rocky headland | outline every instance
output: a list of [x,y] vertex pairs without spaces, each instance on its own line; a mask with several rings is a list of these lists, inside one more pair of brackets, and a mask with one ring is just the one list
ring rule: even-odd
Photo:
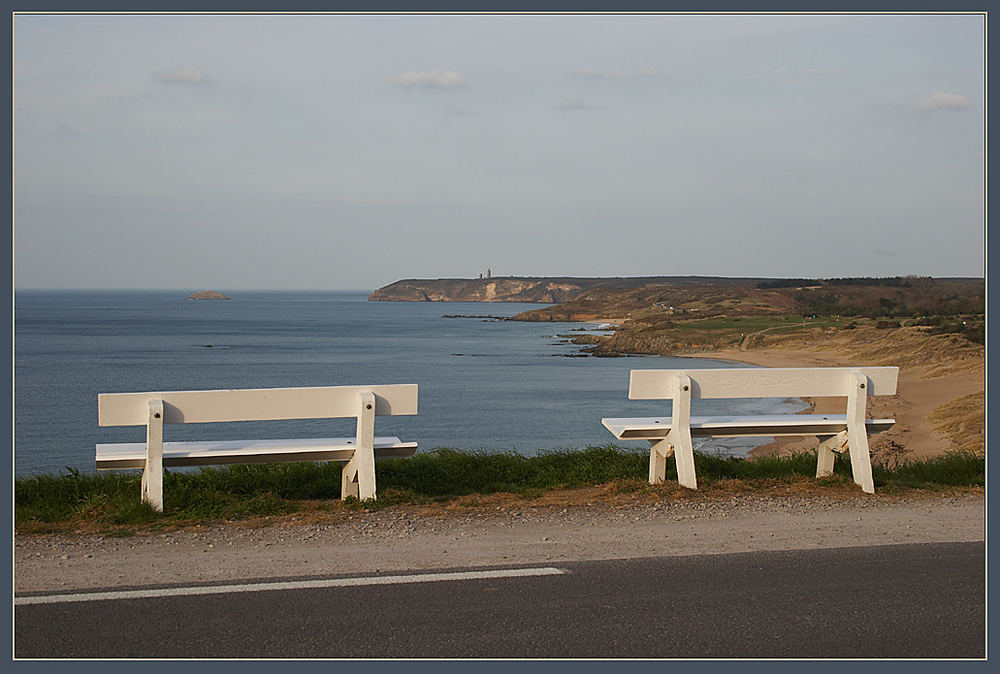
[[761,279],[719,279],[699,277],[665,277],[499,277],[472,279],[403,279],[378,289],[369,295],[369,301],[427,301],[450,302],[514,302],[556,304],[566,303],[590,291],[613,293],[661,284],[691,288],[723,281],[728,285],[751,287]]
[[459,279],[432,279],[428,280],[414,279],[401,280],[377,290],[369,296],[369,301],[480,302],[503,302],[556,303],[566,301],[580,294],[590,285],[589,279],[508,278]]
[[[615,326],[599,335],[589,331],[564,338],[582,347],[581,355],[612,357],[640,354],[647,355],[698,356],[775,367],[890,365],[900,366],[899,394],[871,402],[872,411],[897,420],[895,427],[872,444],[873,451],[925,458],[955,449],[981,453],[985,448],[985,278],[938,278],[909,276],[884,278],[776,279],[704,277],[562,278],[514,278],[403,280],[376,291],[368,299],[398,301],[537,302],[552,305],[517,314],[509,321],[600,322]],[[779,443],[768,450],[792,451],[795,447]],[[806,401],[826,413],[824,400]]]

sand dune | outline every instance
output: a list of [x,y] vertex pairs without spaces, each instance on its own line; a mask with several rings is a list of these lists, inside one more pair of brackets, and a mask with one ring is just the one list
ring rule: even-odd
[[[928,373],[941,368],[927,367],[911,367],[901,362],[896,396],[874,396],[868,400],[868,417],[893,418],[897,421],[892,429],[871,439],[872,453],[887,452],[894,442],[903,447],[908,458],[921,459],[940,455],[956,447],[955,442],[928,420],[929,415],[941,406],[961,398],[984,390],[984,376],[976,370],[928,377]],[[836,367],[871,364],[847,358],[841,353],[801,349],[766,348],[752,351],[721,351],[686,354],[687,356],[732,361],[767,367]],[[816,439],[782,438],[754,450],[755,455],[778,452],[783,453],[806,446],[815,447]],[[835,398],[817,398],[807,401],[816,412],[843,412],[844,400]]]

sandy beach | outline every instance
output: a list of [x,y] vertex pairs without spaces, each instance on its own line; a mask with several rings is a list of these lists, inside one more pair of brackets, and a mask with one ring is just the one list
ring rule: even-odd
[[[906,449],[908,458],[923,459],[941,455],[953,448],[953,443],[945,433],[934,427],[928,418],[936,409],[955,400],[984,390],[983,374],[964,372],[928,377],[928,368],[914,367],[901,364],[896,396],[872,396],[868,402],[868,418],[892,418],[897,420],[892,429],[871,438],[870,445],[874,454],[894,443]],[[863,365],[867,363],[846,359],[843,354],[812,350],[762,349],[750,351],[721,351],[686,354],[685,356],[738,362],[765,367],[842,367],[856,364]],[[759,455],[777,452],[788,452],[801,447],[815,446],[816,439],[779,438],[773,443],[759,447],[752,454]],[[811,406],[804,411],[815,411],[819,413],[843,413],[844,399],[830,398],[816,398],[805,401]]]

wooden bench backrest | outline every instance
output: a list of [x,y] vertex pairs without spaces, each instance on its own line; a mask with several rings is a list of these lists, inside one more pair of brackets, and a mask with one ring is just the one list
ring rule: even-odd
[[119,426],[146,425],[149,420],[149,401],[156,398],[163,401],[164,423],[180,424],[191,423],[356,417],[359,413],[359,393],[371,390],[376,400],[375,414],[380,416],[417,414],[417,384],[398,385],[348,386],[293,388],[180,391],[98,394],[98,426]]
[[846,396],[853,387],[852,373],[861,373],[868,378],[867,395],[895,395],[898,375],[898,367],[825,368],[749,368],[662,370],[632,370],[630,375],[629,400],[672,399],[675,388],[673,383],[677,375],[686,374],[691,380],[691,395],[693,399],[816,397]]

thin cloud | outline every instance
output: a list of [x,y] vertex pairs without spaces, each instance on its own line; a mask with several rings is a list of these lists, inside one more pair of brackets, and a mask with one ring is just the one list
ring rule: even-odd
[[873,109],[913,115],[923,118],[929,114],[941,111],[960,111],[972,109],[974,105],[970,99],[960,95],[941,92],[937,92],[929,96],[923,97],[914,96],[901,100],[888,100],[875,102],[868,105]]
[[152,74],[154,80],[163,84],[170,85],[176,84],[197,86],[209,84],[211,81],[200,68],[181,68],[169,71],[160,71]]
[[838,69],[824,69],[816,68],[794,69],[781,66],[765,66],[753,72],[739,76],[744,80],[780,80],[795,83],[805,82],[815,78],[840,74],[845,71]]
[[631,72],[611,70],[604,70],[587,67],[575,71],[578,76],[590,79],[620,79],[646,77],[656,77],[659,73],[655,68],[649,67],[644,67],[637,71]]
[[55,137],[61,140],[75,140],[82,137],[82,134],[75,128],[66,124],[60,124],[56,129],[54,133]]
[[568,97],[553,105],[556,110],[573,111],[589,111],[606,109],[603,105],[589,103],[579,98]]
[[741,78],[746,80],[759,79],[763,79],[778,76],[784,76],[788,72],[785,67],[768,66],[759,69],[755,72],[742,75]]
[[928,97],[917,101],[915,108],[921,111],[946,110],[954,110],[967,109],[973,107],[973,103],[968,99],[960,95],[941,92],[937,92]]
[[436,69],[430,72],[424,71],[410,71],[393,79],[394,83],[401,86],[437,89],[448,89],[465,86],[467,82],[462,75],[453,71],[441,71]]

